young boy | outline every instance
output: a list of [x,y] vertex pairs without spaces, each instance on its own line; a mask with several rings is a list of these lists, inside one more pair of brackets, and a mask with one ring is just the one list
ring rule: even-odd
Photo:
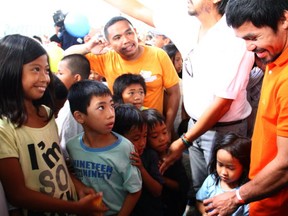
[[[185,210],[188,199],[187,194],[189,187],[189,183],[188,178],[183,165],[181,159],[177,159],[174,164],[169,167],[163,175],[164,182],[163,187],[162,199],[164,206],[164,216],[182,216]],[[147,123],[147,144],[150,148],[154,149],[162,160],[167,156],[168,149],[170,142],[168,131],[166,126],[164,117],[158,110],[150,108],[142,111],[142,115]]]
[[121,75],[115,79],[113,86],[113,99],[116,104],[130,103],[131,104],[135,106],[139,109],[143,110],[147,108],[143,106],[144,100],[146,93],[146,86],[144,78],[139,74],[132,74],[128,73],[126,74]]
[[[82,55],[78,54],[73,54],[66,56],[59,62],[58,69],[57,77],[62,81],[68,90],[69,90],[72,84],[81,80],[88,79],[90,74],[90,64],[86,57]],[[66,144],[71,138],[84,131],[81,125],[75,121],[70,111],[69,101],[67,100],[64,105],[60,110],[56,119],[60,141],[60,144],[63,150],[63,153],[67,160],[68,156],[66,150]]]
[[123,216],[130,215],[140,196],[142,184],[141,175],[137,167],[132,165],[130,159],[130,153],[135,151],[134,147],[131,142],[124,137],[112,131],[115,119],[115,114],[113,105],[112,94],[106,85],[100,82],[92,80],[82,80],[72,85],[69,92],[68,97],[71,111],[76,121],[83,126],[84,132],[71,139],[67,144],[67,150],[70,156],[71,163],[74,170],[75,174],[83,183],[92,187],[99,192],[103,192],[103,201],[109,209],[105,215],[112,215]]
[[163,179],[158,169],[159,159],[157,152],[150,148],[146,148],[147,128],[147,124],[144,119],[140,110],[134,106],[130,104],[121,104],[115,107],[115,122],[113,130],[129,139],[134,145],[136,149],[136,152],[131,152],[131,158],[133,162],[132,164],[139,168],[142,176],[143,182],[142,193],[140,198],[131,216],[163,216],[163,205],[161,200]]

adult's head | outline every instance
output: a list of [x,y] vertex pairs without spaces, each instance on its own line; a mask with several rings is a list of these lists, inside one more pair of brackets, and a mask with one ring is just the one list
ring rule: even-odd
[[278,58],[287,46],[288,32],[288,1],[284,0],[230,0],[227,6],[227,11],[226,16],[228,25],[233,27],[237,36],[243,38],[246,42],[247,49],[256,53],[256,54],[265,64],[273,61]]
[[216,8],[217,12],[221,15],[225,14],[225,10],[228,0],[218,0],[214,1],[208,0],[188,0],[188,14],[192,16],[199,16],[204,13],[203,12],[207,13],[211,13],[213,10],[213,8]]
[[118,53],[123,59],[130,60],[134,60],[138,58],[142,52],[143,48],[143,47],[139,46],[138,43],[138,39],[136,30],[133,26],[131,22],[126,18],[121,16],[117,16],[112,18],[108,21],[104,27],[104,34],[106,39],[110,45],[112,49]]

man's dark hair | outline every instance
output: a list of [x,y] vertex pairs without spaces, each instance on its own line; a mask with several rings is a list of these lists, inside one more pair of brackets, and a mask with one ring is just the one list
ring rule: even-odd
[[272,28],[275,33],[277,32],[278,24],[281,19],[284,18],[284,13],[288,8],[288,0],[230,0],[227,5],[226,12],[226,17],[228,25],[234,28],[238,28],[246,22],[251,22],[255,26],[259,28],[266,26]]
[[122,16],[117,16],[112,18],[105,24],[104,29],[104,35],[107,41],[108,39],[108,34],[109,36],[108,29],[109,27],[116,23],[120,21],[126,21],[133,27],[132,23],[126,18]]

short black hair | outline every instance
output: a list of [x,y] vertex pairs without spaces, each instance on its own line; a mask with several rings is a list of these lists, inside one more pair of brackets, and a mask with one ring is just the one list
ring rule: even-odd
[[83,79],[88,79],[91,72],[90,62],[89,61],[84,55],[80,54],[69,54],[71,55],[64,56],[61,61],[67,61],[67,65],[69,69],[73,75],[80,74],[82,78]]
[[161,124],[159,125],[165,124],[165,118],[157,109],[151,108],[150,108],[143,110],[142,113],[145,120],[147,122],[148,130],[152,130],[157,124]]
[[70,109],[72,113],[72,115],[75,111],[79,111],[82,113],[87,114],[87,108],[89,107],[91,100],[92,97],[95,96],[99,97],[104,96],[111,96],[112,99],[112,94],[108,87],[104,84],[101,82],[94,80],[90,80],[86,79],[88,80],[82,80],[77,82],[73,84],[69,90],[68,97],[68,98],[70,105]]
[[105,24],[104,29],[104,35],[107,41],[109,37],[108,28],[116,23],[121,21],[125,21],[127,22],[133,27],[132,23],[126,18],[122,16],[116,16],[112,18]]
[[141,112],[138,108],[131,104],[120,104],[115,106],[115,122],[112,131],[113,131],[120,134],[124,136],[126,134],[130,131],[132,127],[137,127],[141,130],[145,124],[146,126],[146,121],[145,121]]
[[145,96],[146,94],[146,85],[145,80],[142,75],[138,74],[134,74],[128,73],[127,74],[123,74],[117,77],[114,82],[113,87],[113,99],[115,103],[123,104],[123,100],[122,96],[123,92],[129,85],[136,84],[140,84],[142,87],[144,91]]

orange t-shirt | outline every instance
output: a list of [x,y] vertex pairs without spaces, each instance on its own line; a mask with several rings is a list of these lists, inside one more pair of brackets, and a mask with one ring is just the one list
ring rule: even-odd
[[163,113],[163,108],[164,90],[173,86],[179,83],[179,78],[172,62],[169,57],[165,51],[159,48],[150,46],[144,46],[144,51],[142,55],[136,60],[131,60],[129,61],[122,59],[120,55],[114,51],[110,51],[104,54],[96,55],[90,53],[86,55],[90,63],[92,70],[98,73],[106,79],[109,88],[112,92],[114,82],[117,77],[125,73],[141,74],[145,80],[147,91],[144,101],[144,107],[154,108]]
[[[267,66],[262,86],[261,94],[252,140],[251,159],[250,172],[249,177],[253,179],[257,173],[263,169],[276,155],[278,150],[277,147],[277,136],[288,137],[288,49],[286,49],[276,61]],[[250,203],[250,209],[249,211],[250,215],[273,216],[288,215],[288,186],[279,192],[265,199],[255,202]]]

